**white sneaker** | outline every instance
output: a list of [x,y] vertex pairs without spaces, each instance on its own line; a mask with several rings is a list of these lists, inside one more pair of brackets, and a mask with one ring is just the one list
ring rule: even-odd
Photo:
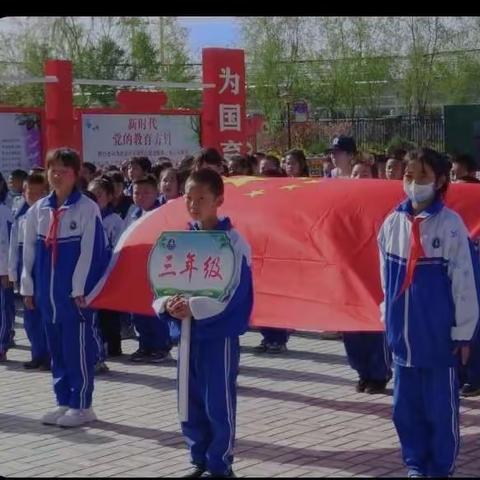
[[91,407],[88,409],[69,409],[61,416],[57,420],[56,425],[64,427],[75,427],[80,426],[93,421],[98,420],[92,408]]
[[67,412],[68,408],[69,407],[63,406],[59,406],[54,410],[45,414],[41,419],[41,423],[47,425],[55,425],[57,424],[57,420]]

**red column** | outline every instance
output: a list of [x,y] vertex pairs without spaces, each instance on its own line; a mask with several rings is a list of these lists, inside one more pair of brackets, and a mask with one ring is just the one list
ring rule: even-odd
[[243,50],[235,49],[207,48],[202,50],[203,78],[203,83],[214,84],[215,88],[204,88],[203,93],[202,122],[202,144],[203,148],[214,147],[227,158],[233,154],[246,153],[246,101],[245,78],[245,55]]
[[46,142],[46,152],[52,148],[65,147],[72,147],[74,143],[73,97],[72,62],[64,60],[47,60],[45,64],[44,71],[46,76],[57,76],[58,82],[45,84],[45,110],[46,132],[45,136]]

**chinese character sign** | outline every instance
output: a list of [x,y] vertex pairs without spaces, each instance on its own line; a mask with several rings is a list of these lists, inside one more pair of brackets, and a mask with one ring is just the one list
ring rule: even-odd
[[235,49],[208,48],[203,50],[203,83],[215,85],[214,87],[203,89],[202,147],[215,147],[227,159],[233,155],[247,153],[246,134],[247,127],[246,120],[245,67],[244,51]]
[[200,149],[198,130],[198,115],[152,115],[130,114],[82,114],[83,160],[92,162],[99,166],[109,164],[119,164],[132,156],[147,156],[154,160],[163,156],[170,158],[174,163],[179,161],[187,155],[194,154]]
[[235,259],[228,235],[224,232],[196,231],[194,232],[166,232],[162,234],[154,246],[151,252],[148,265],[148,272],[151,286],[156,297],[173,295],[182,293],[188,296],[205,296],[221,300],[230,293],[235,269]]
[[7,179],[11,171],[18,169],[29,170],[35,166],[40,166],[42,162],[42,151],[40,125],[40,116],[36,113],[16,113],[4,112],[0,114],[0,170]]

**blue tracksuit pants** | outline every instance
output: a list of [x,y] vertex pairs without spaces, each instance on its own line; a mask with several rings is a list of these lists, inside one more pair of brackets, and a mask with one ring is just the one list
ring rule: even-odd
[[15,314],[14,293],[12,288],[4,288],[0,286],[0,353],[6,353],[11,340],[12,331],[14,324]]
[[24,308],[24,326],[26,333],[31,345],[31,357],[33,361],[49,362],[50,356],[48,348],[45,327],[42,320],[40,311],[36,308],[31,310]]
[[264,340],[267,344],[277,344],[282,345],[287,343],[290,335],[290,331],[286,329],[264,327],[259,330],[262,335]]
[[170,333],[167,321],[154,316],[149,316],[134,314],[133,313],[132,318],[135,328],[139,335],[139,345],[140,349],[150,352],[159,350],[164,351],[170,351],[172,344],[170,337]]
[[348,360],[351,367],[358,372],[360,379],[374,381],[387,381],[392,377],[391,364],[391,353],[388,346],[384,332],[343,332],[343,340]]
[[457,371],[455,367],[424,368],[410,367],[404,367],[396,365],[395,369],[393,419],[401,444],[403,460],[410,472],[414,472],[433,477],[446,477],[453,474],[456,458],[458,454],[460,438],[459,425],[459,397]]
[[213,474],[218,475],[226,474],[232,467],[235,436],[236,414],[236,382],[238,371],[240,354],[239,337],[192,341],[190,352],[188,420],[180,424],[190,450],[192,463],[205,468]]
[[98,311],[95,311],[93,315],[93,333],[96,346],[97,350],[97,356],[96,358],[97,362],[105,362],[106,358],[105,342],[101,331],[99,319]]
[[98,347],[94,337],[93,310],[87,309],[79,309],[71,299],[68,306],[63,305],[62,311],[70,314],[57,319],[56,324],[44,318],[46,329],[47,338],[52,360],[52,368],[53,386],[58,405],[78,409],[85,409],[91,407],[94,384],[94,369],[97,358]]
[[470,355],[466,366],[461,365],[461,362],[459,362],[459,377],[460,385],[467,383],[476,388],[480,388],[480,332],[477,330],[470,343]]

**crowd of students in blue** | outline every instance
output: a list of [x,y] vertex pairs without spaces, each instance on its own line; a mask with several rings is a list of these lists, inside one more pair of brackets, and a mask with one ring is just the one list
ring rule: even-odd
[[[239,337],[247,331],[253,304],[253,286],[250,248],[228,218],[220,218],[216,212],[223,202],[224,190],[222,175],[246,175],[308,177],[308,163],[301,149],[288,151],[283,162],[273,155],[235,156],[226,162],[214,148],[202,150],[196,157],[186,157],[175,169],[165,157],[154,165],[145,157],[133,157],[122,165],[102,168],[81,160],[75,150],[64,148],[48,152],[44,168],[11,172],[8,182],[0,175],[0,362],[7,362],[7,351],[14,345],[15,291],[23,298],[24,327],[31,345],[31,360],[24,364],[26,369],[51,370],[57,407],[42,417],[42,424],[76,428],[96,420],[92,405],[95,374],[107,372],[106,358],[122,355],[121,338],[138,338],[139,348],[129,357],[132,362],[162,363],[171,358],[171,349],[179,343],[181,322],[186,318],[193,318],[189,366],[188,420],[180,422],[194,465],[189,477],[234,477],[232,469],[236,418],[236,384],[240,355]],[[350,366],[359,373],[355,391],[382,395],[394,372],[393,420],[399,436],[403,458],[410,477],[452,476],[460,444],[459,422],[459,396],[480,396],[480,353],[478,334],[480,271],[478,243],[470,237],[461,217],[442,203],[450,181],[477,183],[475,161],[466,154],[451,159],[429,148],[406,151],[399,149],[375,160],[357,152],[354,138],[342,136],[335,138],[322,166],[325,178],[383,178],[403,181],[406,198],[383,222],[378,238],[384,300],[380,308],[386,332],[345,332],[341,334]],[[223,303],[203,297],[189,299],[182,296],[163,298],[154,302],[155,317],[89,308],[85,299],[104,274],[118,239],[143,215],[183,195],[190,218],[189,230],[226,230],[239,261],[232,293]],[[262,342],[255,348],[258,354],[286,354],[290,330],[261,327]]]

